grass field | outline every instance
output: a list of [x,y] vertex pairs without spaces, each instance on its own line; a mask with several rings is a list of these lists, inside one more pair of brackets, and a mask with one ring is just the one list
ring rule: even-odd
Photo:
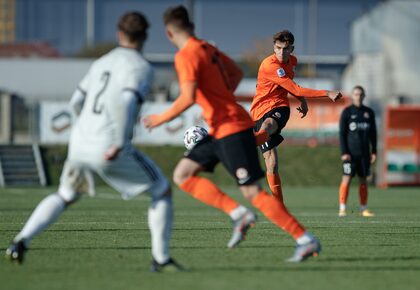
[[[150,259],[149,236],[146,219],[148,198],[141,198],[129,202],[120,200],[110,189],[102,187],[97,198],[85,198],[73,206],[47,231],[33,240],[25,262],[22,266],[12,265],[2,258],[0,264],[0,289],[92,289],[290,289],[382,289],[420,289],[420,188],[410,188],[382,190],[371,189],[371,207],[377,214],[376,218],[364,219],[357,215],[357,200],[356,189],[352,188],[349,205],[355,212],[346,218],[337,218],[336,187],[285,188],[285,199],[291,210],[322,241],[323,251],[319,257],[302,264],[287,264],[283,260],[292,254],[294,244],[291,238],[276,228],[260,215],[259,223],[251,230],[247,240],[238,249],[230,250],[224,248],[231,234],[230,222],[227,217],[212,208],[207,207],[178,191],[175,198],[176,218],[172,246],[172,256],[189,268],[189,272],[166,274],[155,274],[147,272]],[[0,189],[0,243],[2,251],[21,227],[33,208],[50,189]],[[235,188],[224,188],[240,200],[244,201]]]

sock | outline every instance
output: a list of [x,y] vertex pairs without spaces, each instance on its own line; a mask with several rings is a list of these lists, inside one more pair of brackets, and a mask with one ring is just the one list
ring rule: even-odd
[[239,218],[247,212],[247,208],[241,205],[238,206],[238,207],[232,210],[229,214],[233,221],[240,219]]
[[25,246],[29,247],[29,243],[32,238],[45,229],[57,219],[61,213],[65,210],[66,206],[65,202],[57,193],[49,195],[42,200],[35,209],[30,217],[21,231],[14,239],[15,242],[25,238]]
[[341,210],[346,210],[346,204],[340,203],[339,208]]
[[195,198],[206,204],[216,208],[226,213],[229,214],[240,205],[234,200],[221,191],[214,183],[207,179],[202,177],[197,176],[193,176],[186,179],[179,187],[184,191],[190,194]]
[[288,211],[282,203],[278,201],[275,197],[269,195],[265,190],[261,190],[257,196],[252,200],[252,204],[258,209],[272,222],[276,225],[281,228],[292,236],[295,240],[302,236],[305,232],[305,229],[298,222]]
[[314,238],[315,237],[311,234],[307,232],[304,232],[304,234],[298,238],[297,237],[296,241],[298,245],[302,245],[310,243]]
[[282,190],[281,181],[280,177],[278,173],[270,174],[272,173],[267,173],[267,179],[270,189],[275,197],[276,197],[276,199],[283,203],[283,197]]
[[153,200],[149,208],[148,213],[148,223],[151,234],[152,250],[152,256],[158,263],[163,264],[169,261],[170,257],[169,247],[172,229],[173,219],[173,211],[172,200],[171,196],[166,196],[157,200]]
[[359,192],[360,204],[361,210],[363,210],[367,208],[367,204],[368,194],[367,184],[365,183],[363,183],[359,185]]
[[254,137],[255,135],[257,145],[259,146],[263,144],[268,141],[269,137],[269,135],[266,131],[262,130],[259,131],[254,133]]
[[339,190],[339,198],[340,210],[343,203],[344,207],[346,205],[349,193],[349,184],[347,183],[342,182],[340,185]]

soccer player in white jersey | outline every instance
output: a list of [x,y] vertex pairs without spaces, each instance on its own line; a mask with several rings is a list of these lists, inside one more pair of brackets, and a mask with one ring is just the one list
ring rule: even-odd
[[78,199],[82,192],[94,193],[94,186],[91,172],[95,172],[107,183],[122,194],[122,199],[129,199],[143,192],[149,192],[151,196],[151,205],[148,212],[148,221],[152,239],[152,257],[151,271],[178,270],[182,268],[169,256],[169,246],[172,224],[172,201],[170,184],[155,164],[146,156],[136,150],[131,144],[132,135],[144,94],[148,93],[152,78],[152,68],[140,53],[147,36],[148,22],[140,12],[128,12],[119,19],[117,34],[119,46],[93,63],[88,72],[73,95],[70,104],[75,113],[78,117],[72,129],[69,145],[69,151],[63,170],[58,191],[49,195],[41,201],[23,228],[6,251],[6,256],[13,261],[21,262],[32,238],[53,223],[67,207]]

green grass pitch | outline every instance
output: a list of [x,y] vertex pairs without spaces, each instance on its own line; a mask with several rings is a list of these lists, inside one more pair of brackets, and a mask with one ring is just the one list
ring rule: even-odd
[[[20,266],[11,264],[3,258],[0,262],[0,289],[73,289],[218,289],[320,289],[324,290],[335,289],[420,289],[420,188],[370,189],[370,204],[377,217],[366,219],[357,216],[357,199],[356,188],[351,188],[349,207],[355,211],[346,218],[337,218],[337,189],[333,187],[285,187],[285,200],[291,211],[306,227],[320,238],[323,248],[321,255],[302,264],[288,264],[283,261],[292,254],[294,243],[290,237],[271,224],[259,213],[259,223],[250,232],[246,241],[235,250],[227,250],[226,245],[231,233],[231,223],[225,215],[196,201],[180,191],[175,191],[175,220],[172,245],[172,256],[189,268],[189,272],[160,274],[148,273],[150,258],[150,239],[146,222],[148,198],[144,197],[130,201],[123,201],[107,187],[101,187],[97,198],[84,198],[66,211],[55,225],[33,240],[24,264]],[[3,253],[9,242],[22,226],[36,204],[53,188],[29,189],[0,189],[0,243]],[[240,201],[246,203],[235,187],[223,188]]]

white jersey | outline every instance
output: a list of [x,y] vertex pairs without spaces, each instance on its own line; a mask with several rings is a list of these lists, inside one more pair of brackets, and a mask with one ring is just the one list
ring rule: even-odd
[[[118,47],[94,62],[86,75],[80,83],[78,89],[84,95],[79,116],[73,126],[69,146],[69,158],[84,161],[103,160],[103,154],[112,144],[125,147],[130,144],[135,123],[143,98],[149,91],[152,80],[152,71],[151,66],[138,51],[128,48]],[[134,93],[138,98],[137,103],[129,111],[129,117],[123,107],[122,97],[125,92]],[[126,122],[127,117],[135,121]]]

